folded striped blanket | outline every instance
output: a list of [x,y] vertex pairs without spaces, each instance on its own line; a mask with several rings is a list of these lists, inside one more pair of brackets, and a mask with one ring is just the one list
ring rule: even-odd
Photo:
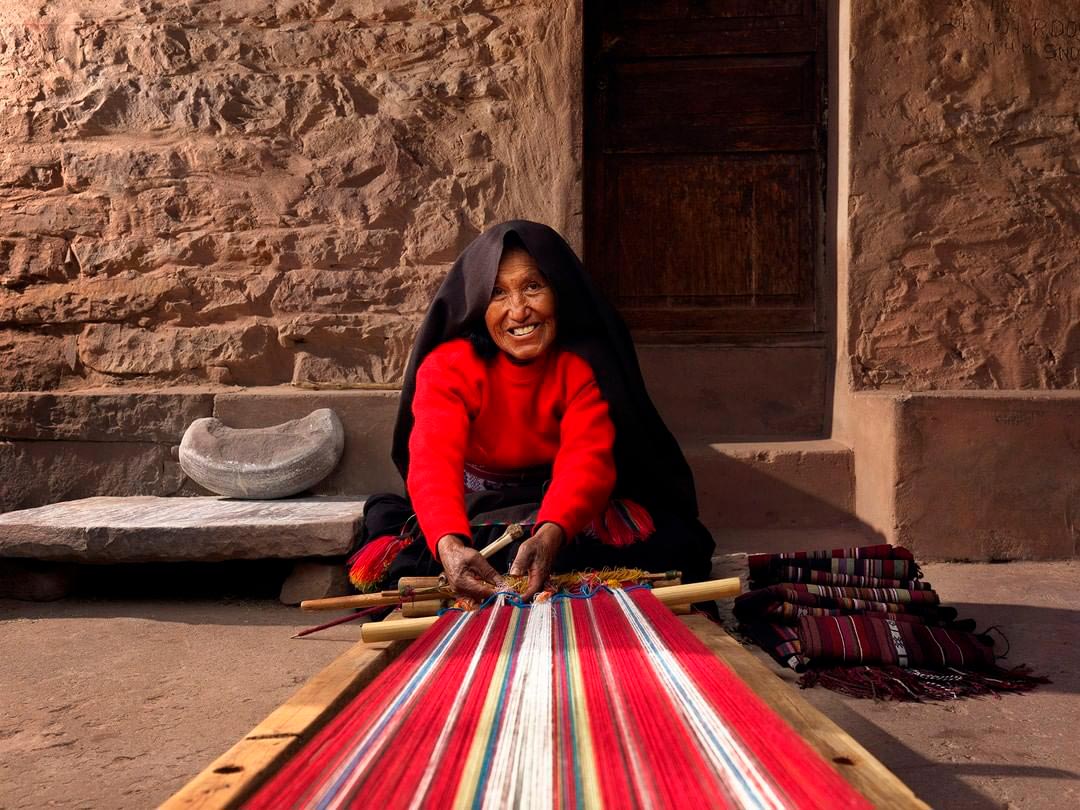
[[998,666],[993,640],[988,633],[975,634],[975,621],[958,619],[956,609],[941,605],[937,592],[924,579],[911,552],[901,547],[879,545],[854,548],[780,554],[756,554],[749,557],[751,590],[737,598],[733,609],[743,631],[782,664],[802,673],[801,686],[820,685],[855,696],[908,700],[953,699],[970,695],[1029,690],[1047,679],[1035,677],[1023,666],[1006,671]]

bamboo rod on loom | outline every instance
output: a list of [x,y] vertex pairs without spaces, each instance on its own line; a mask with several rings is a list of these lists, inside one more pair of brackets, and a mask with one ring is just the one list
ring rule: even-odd
[[338,610],[396,605],[407,599],[431,599],[435,600],[452,597],[453,591],[447,587],[417,588],[406,595],[399,590],[390,590],[379,592],[301,601],[300,608],[309,611]]
[[[401,605],[401,615],[405,618],[410,618],[434,616],[441,610],[449,606],[452,596],[445,598],[437,598],[425,597],[414,600],[403,601]],[[651,582],[653,588],[663,588],[681,585],[681,578],[670,578],[668,574],[647,574],[639,579],[643,581]]]
[[[723,579],[654,589],[654,595],[661,603],[670,607],[690,604],[696,602],[737,596],[741,591],[741,584],[738,578]],[[413,639],[418,637],[438,620],[437,616],[405,619],[364,624],[361,628],[362,640],[367,643]]]

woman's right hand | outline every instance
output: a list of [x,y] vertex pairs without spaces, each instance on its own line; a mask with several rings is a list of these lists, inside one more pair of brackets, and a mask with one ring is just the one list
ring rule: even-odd
[[506,585],[505,581],[477,550],[464,544],[462,540],[455,535],[444,535],[437,543],[438,556],[443,566],[450,587],[460,596],[465,596],[479,602],[484,600]]

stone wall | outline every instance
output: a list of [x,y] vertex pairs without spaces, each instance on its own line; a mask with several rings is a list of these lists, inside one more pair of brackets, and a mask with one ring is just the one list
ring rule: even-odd
[[1070,0],[911,0],[887,5],[835,0],[836,81],[832,91],[835,221],[832,229],[839,296],[832,436],[854,450],[855,517],[878,536],[912,549],[920,559],[1003,559],[1076,557],[1080,548],[1080,379],[1080,118],[1080,16]]
[[578,4],[484,0],[200,0],[5,0],[0,10],[0,391],[229,384],[337,387],[392,386],[399,380],[416,324],[449,262],[486,224],[516,216],[540,219],[579,239],[580,18]]
[[899,3],[851,3],[851,86],[848,331],[841,338],[841,357],[850,357],[854,389],[1080,389],[1080,81],[1080,11],[1073,0],[911,0]]

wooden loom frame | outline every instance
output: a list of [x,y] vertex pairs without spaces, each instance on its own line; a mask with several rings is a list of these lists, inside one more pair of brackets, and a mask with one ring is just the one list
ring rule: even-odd
[[[160,810],[227,810],[238,807],[292,754],[395,659],[409,645],[407,641],[367,643],[359,641],[303,685],[301,689],[160,806]],[[929,810],[929,806],[915,796],[911,789],[836,724],[801,697],[722,628],[702,615],[687,615],[681,621],[779,715],[853,787],[879,809]]]

